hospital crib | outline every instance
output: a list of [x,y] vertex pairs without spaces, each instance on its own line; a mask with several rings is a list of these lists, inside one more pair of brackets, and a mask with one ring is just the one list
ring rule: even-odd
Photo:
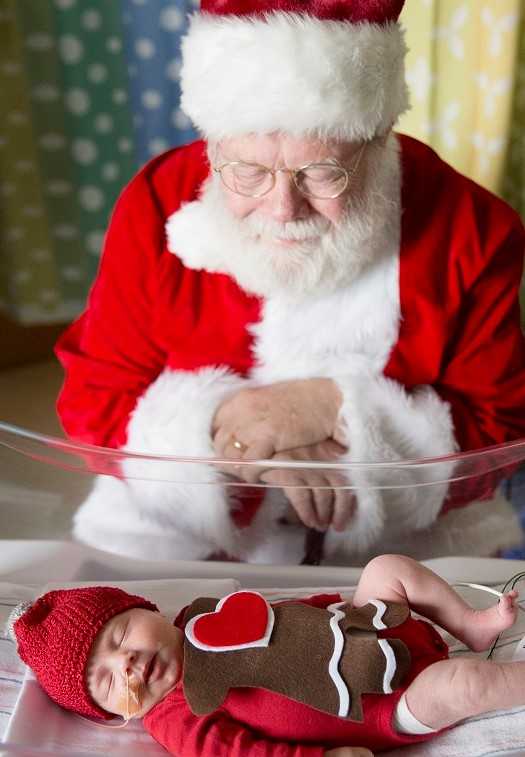
[[[228,562],[136,560],[96,549],[72,541],[69,535],[70,514],[89,488],[93,474],[111,475],[126,458],[142,481],[189,482],[195,487],[209,487],[211,479],[205,472],[221,464],[217,461],[138,455],[79,444],[0,423],[0,625],[18,601],[30,599],[51,587],[107,582],[152,598],[164,612],[173,615],[195,595],[221,596],[239,587],[255,588],[272,600],[307,595],[321,590],[338,589],[345,596],[350,596],[360,574],[360,567],[329,565],[254,565]],[[12,643],[0,634],[0,755],[85,757],[96,755],[161,757],[165,753],[144,734],[137,725],[117,731],[107,731],[66,714],[47,701],[34,680],[17,658]],[[344,466],[358,471],[369,487],[386,488],[455,486],[457,490],[488,492],[496,484],[508,493],[511,480],[517,502],[522,495],[516,473],[525,462],[525,441],[439,459]],[[476,757],[525,755],[525,707],[468,720],[436,740],[389,753],[387,757]],[[462,555],[431,558],[425,563],[464,593],[469,602],[482,608],[495,600],[493,595],[513,576],[525,571],[525,561]],[[496,657],[503,660],[525,656],[522,641],[525,637],[525,611],[520,612],[517,624],[499,640]],[[525,610],[525,581],[519,581],[520,602]],[[448,638],[454,652],[461,651],[459,643]],[[282,467],[304,465],[300,463],[279,463]],[[327,463],[307,464],[326,468]],[[233,485],[226,476],[225,486]],[[44,470],[46,485],[42,487]]]

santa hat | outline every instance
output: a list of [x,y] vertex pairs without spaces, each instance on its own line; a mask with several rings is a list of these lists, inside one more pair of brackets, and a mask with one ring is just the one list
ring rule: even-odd
[[201,0],[201,11],[192,16],[188,33],[182,43],[181,106],[206,137],[216,139],[255,132],[266,133],[281,131],[295,136],[308,134],[350,140],[367,140],[386,133],[409,105],[404,73],[405,45],[403,31],[397,21],[405,0]]
[[86,680],[86,666],[93,643],[99,631],[113,616],[134,608],[142,608],[158,612],[155,605],[141,597],[132,595],[113,587],[88,587],[75,589],[51,591],[33,602],[20,605],[12,612],[8,622],[8,633],[17,644],[20,657],[34,672],[41,686],[54,701],[65,708],[84,715],[107,719],[113,717],[95,703],[89,693]]

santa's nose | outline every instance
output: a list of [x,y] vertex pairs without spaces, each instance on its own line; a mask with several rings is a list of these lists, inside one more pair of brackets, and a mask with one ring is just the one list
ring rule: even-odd
[[271,191],[267,196],[267,206],[268,214],[275,220],[279,222],[284,223],[308,216],[308,203],[307,199],[296,187],[292,177],[289,173],[277,171],[275,177],[275,185]]

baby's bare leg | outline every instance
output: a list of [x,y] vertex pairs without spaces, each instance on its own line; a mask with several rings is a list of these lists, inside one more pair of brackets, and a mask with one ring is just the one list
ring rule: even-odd
[[405,695],[408,708],[415,718],[425,725],[436,730],[452,725],[463,719],[499,709],[505,709],[525,704],[525,689],[524,684],[525,662],[496,663],[488,660],[458,658],[436,662],[422,671],[410,684]]
[[477,652],[488,648],[497,635],[514,623],[517,611],[515,604],[516,592],[511,592],[503,597],[499,603],[486,610],[474,610],[440,577],[413,559],[398,555],[385,555],[372,559],[364,569],[353,600],[355,606],[362,606],[371,598],[407,603],[418,613],[441,626]]

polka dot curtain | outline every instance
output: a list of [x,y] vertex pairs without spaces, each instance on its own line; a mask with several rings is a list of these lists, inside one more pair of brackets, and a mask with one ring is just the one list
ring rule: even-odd
[[165,0],[0,0],[0,111],[6,116],[0,119],[0,306],[9,316],[25,324],[68,321],[80,312],[97,268],[105,229],[119,191],[143,163],[166,148],[196,138],[187,119],[178,108],[179,43],[193,2]]
[[[187,16],[199,1],[190,0],[0,0],[0,197],[0,307],[21,322],[27,324],[69,320],[81,310],[97,267],[105,228],[118,193],[141,165],[161,151],[196,137],[179,105],[180,39],[186,28]],[[525,8],[522,0],[408,0],[402,16],[410,49],[407,68],[414,108],[402,121],[399,128],[432,144],[452,164],[496,192],[502,192],[517,209],[525,211]]]
[[173,145],[191,141],[196,137],[190,121],[179,107],[180,91],[179,86],[181,34],[186,30],[188,13],[198,6],[199,2],[152,2],[148,0],[122,0],[126,52],[128,61],[129,85],[136,139],[136,149],[140,164]]

